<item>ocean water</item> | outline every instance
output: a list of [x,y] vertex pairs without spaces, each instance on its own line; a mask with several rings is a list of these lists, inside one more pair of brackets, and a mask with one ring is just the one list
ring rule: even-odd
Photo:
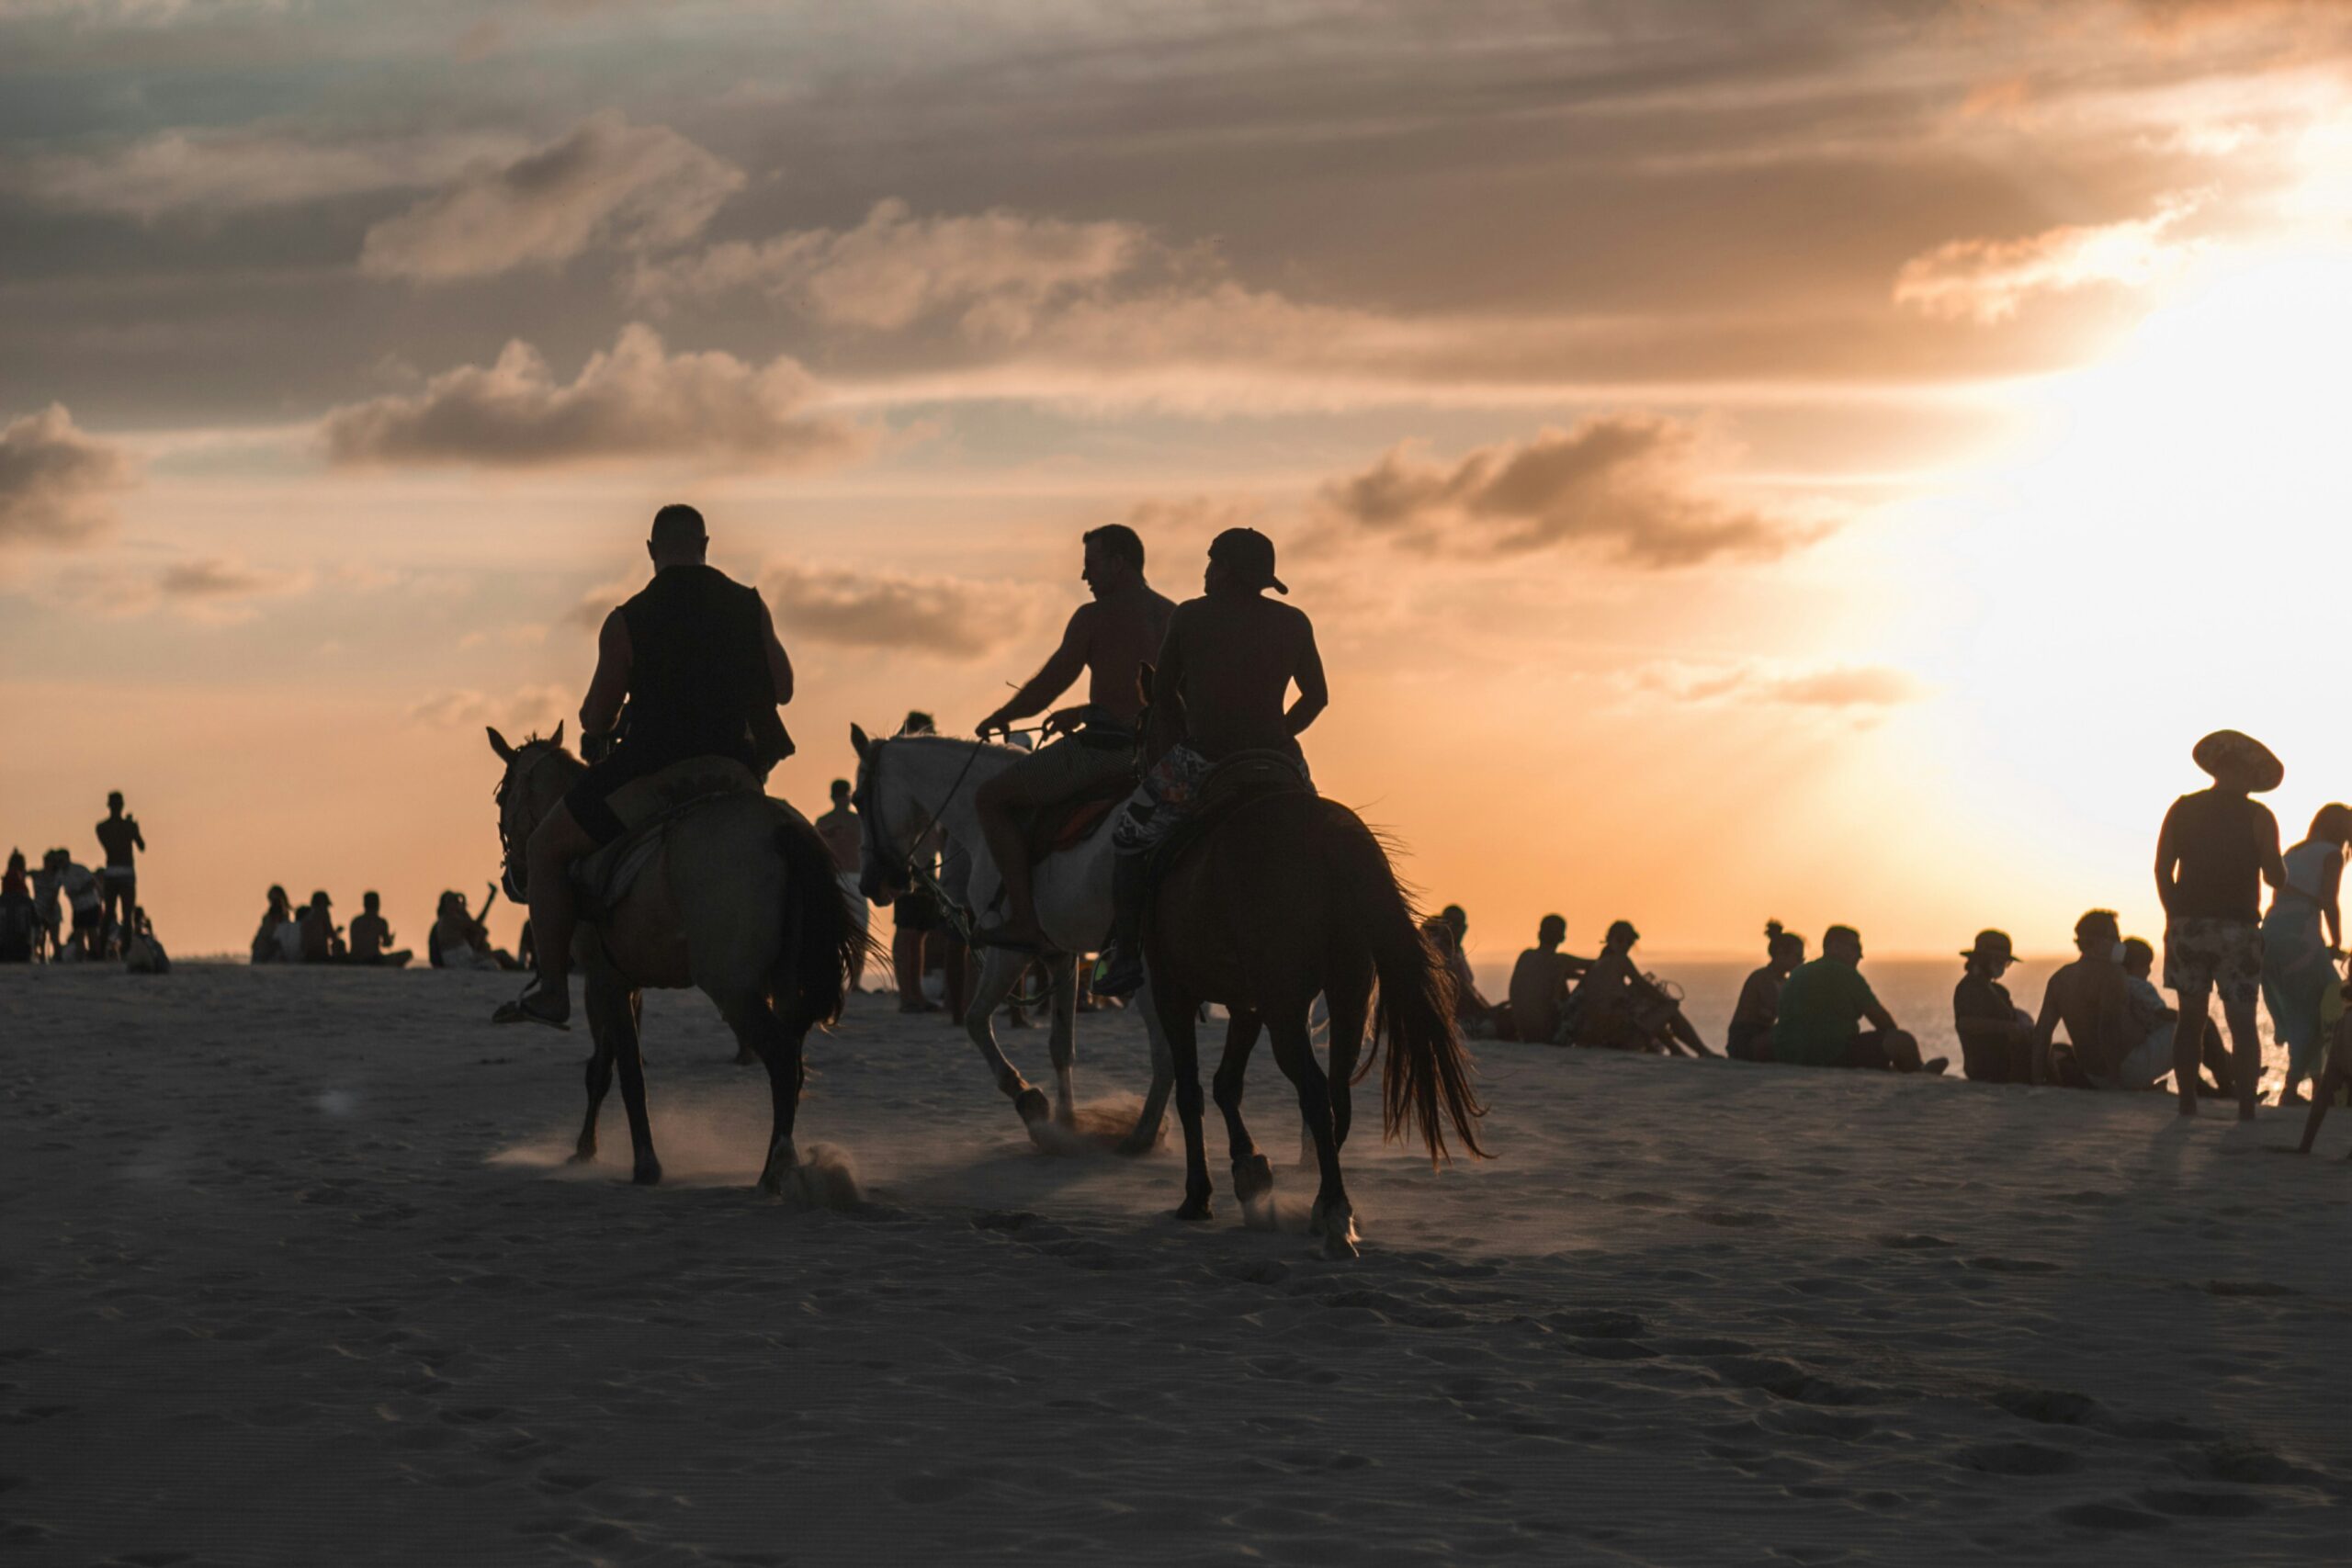
[[[1953,1074],[1962,1071],[1951,1009],[1952,993],[1963,972],[1959,957],[1949,959],[1865,959],[1862,969],[1877,996],[1895,1020],[1919,1040],[1924,1057],[1950,1056]],[[1686,1015],[1710,1047],[1720,1052],[1739,989],[1758,961],[1661,961],[1645,965],[1656,977],[1680,987]],[[2063,960],[2022,960],[2003,979],[2018,1007],[2038,1014],[2045,981]],[[1516,956],[1476,952],[1473,964],[1482,993],[1495,1001],[1507,995],[1509,976]],[[2283,1076],[2285,1056],[2273,1039],[2267,1012],[2257,1012],[2264,1046],[2263,1092],[2273,1099]]]

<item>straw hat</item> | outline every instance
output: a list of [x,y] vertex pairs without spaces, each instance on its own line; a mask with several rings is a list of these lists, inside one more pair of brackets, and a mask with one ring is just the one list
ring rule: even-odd
[[2238,731],[2224,728],[2207,735],[2196,744],[2191,756],[2198,766],[2222,784],[2240,784],[2251,793],[2263,793],[2278,788],[2283,780],[2283,764],[2264,744]]

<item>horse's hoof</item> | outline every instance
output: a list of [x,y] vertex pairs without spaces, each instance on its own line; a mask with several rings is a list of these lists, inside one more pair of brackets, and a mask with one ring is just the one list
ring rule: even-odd
[[567,1159],[568,1164],[577,1165],[594,1162],[597,1156],[595,1148],[591,1147],[582,1147],[578,1149]]
[[1196,1199],[1189,1197],[1174,1213],[1174,1218],[1180,1221],[1190,1223],[1206,1222],[1212,1218],[1212,1210],[1209,1199],[1204,1196]]
[[1233,1163],[1234,1191],[1238,1200],[1246,1205],[1273,1188],[1273,1179],[1269,1162],[1262,1154],[1254,1154]]
[[1033,1124],[1052,1120],[1049,1102],[1042,1091],[1031,1087],[1022,1090],[1013,1099],[1014,1109],[1025,1124]]
[[662,1179],[662,1168],[658,1161],[650,1158],[637,1162],[632,1174],[632,1184],[643,1187],[658,1185]]
[[1132,1158],[1140,1157],[1152,1152],[1157,1145],[1158,1139],[1156,1133],[1149,1134],[1133,1133],[1114,1145],[1114,1152],[1122,1157]]
[[1360,1257],[1359,1249],[1351,1236],[1335,1232],[1328,1232],[1325,1237],[1323,1254],[1326,1258],[1337,1260],[1354,1259]]

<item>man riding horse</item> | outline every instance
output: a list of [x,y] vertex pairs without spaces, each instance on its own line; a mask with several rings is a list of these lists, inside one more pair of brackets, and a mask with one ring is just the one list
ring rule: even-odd
[[[1109,996],[1130,996],[1144,981],[1140,930],[1150,852],[1192,809],[1198,790],[1216,763],[1246,750],[1286,756],[1304,781],[1309,773],[1297,738],[1326,709],[1329,694],[1311,622],[1301,610],[1263,597],[1263,591],[1289,592],[1276,576],[1273,543],[1253,528],[1237,527],[1221,532],[1209,547],[1204,595],[1176,607],[1159,656],[1152,704],[1179,739],[1151,765],[1114,829],[1116,848],[1114,945],[1094,988]],[[1300,694],[1285,708],[1284,702],[1294,682]]]
[[[775,711],[793,697],[793,670],[761,595],[707,564],[707,536],[703,517],[693,506],[671,504],[656,513],[648,545],[655,573],[648,586],[607,615],[600,630],[597,666],[580,713],[582,753],[593,764],[530,833],[526,858],[528,905],[536,942],[537,977],[519,998],[496,1009],[492,1020],[569,1028],[569,973],[576,919],[569,876],[574,862],[622,837],[625,827],[608,804],[616,788],[696,756],[733,759],[759,776],[789,750]],[[625,743],[611,744],[626,702],[628,714]]]
[[1094,598],[1073,612],[1059,646],[1035,675],[976,728],[983,738],[1047,708],[1084,672],[1089,676],[1089,702],[1053,713],[1044,724],[1048,744],[981,784],[975,798],[985,839],[1003,882],[1005,910],[1002,920],[976,933],[981,944],[1034,949],[1044,941],[1035,908],[1033,873],[1022,818],[1028,813],[1132,780],[1140,696],[1137,672],[1159,650],[1175,606],[1144,581],[1145,546],[1133,529],[1114,523],[1084,534],[1082,578]]

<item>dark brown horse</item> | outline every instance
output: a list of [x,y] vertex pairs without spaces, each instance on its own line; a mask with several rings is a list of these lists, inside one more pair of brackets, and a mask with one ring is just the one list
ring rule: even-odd
[[[1330,1257],[1356,1256],[1354,1224],[1338,1159],[1349,1122],[1348,1084],[1372,1066],[1357,1062],[1377,981],[1380,1032],[1388,1043],[1383,1086],[1385,1135],[1394,1138],[1417,1126],[1434,1163],[1447,1157],[1446,1122],[1470,1153],[1483,1157],[1475,1123],[1484,1113],[1453,1018],[1450,976],[1425,941],[1380,839],[1348,807],[1303,790],[1254,796],[1216,819],[1166,868],[1148,907],[1144,946],[1154,1003],[1169,1041],[1186,1156],[1186,1197],[1176,1217],[1198,1221],[1211,1216],[1195,1026],[1201,1003],[1223,1002],[1232,1016],[1226,1055],[1215,1077],[1215,1097],[1228,1128],[1237,1197],[1246,1205],[1270,1190],[1273,1177],[1239,1117],[1246,1059],[1261,1027],[1271,1034],[1277,1063],[1294,1084],[1320,1174],[1312,1223]],[[1310,1040],[1309,1011],[1317,994],[1326,996],[1330,1021],[1329,1076],[1317,1062]]]
[[[831,855],[812,827],[785,805],[748,792],[701,807],[670,824],[659,850],[607,917],[580,923],[573,953],[584,977],[594,1052],[586,1072],[587,1109],[573,1160],[594,1158],[599,1110],[617,1068],[634,1152],[634,1181],[646,1186],[661,1179],[648,1118],[639,1034],[641,988],[699,988],[712,998],[740,1045],[765,1066],[775,1117],[759,1187],[780,1197],[788,1180],[821,1197],[831,1178],[800,1165],[793,1139],[807,1032],[838,1019],[848,987],[864,958],[864,943],[839,888]],[[509,894],[524,897],[522,850],[535,826],[586,767],[562,747],[560,725],[554,737],[513,746],[492,728],[489,741],[506,767],[496,794]]]

